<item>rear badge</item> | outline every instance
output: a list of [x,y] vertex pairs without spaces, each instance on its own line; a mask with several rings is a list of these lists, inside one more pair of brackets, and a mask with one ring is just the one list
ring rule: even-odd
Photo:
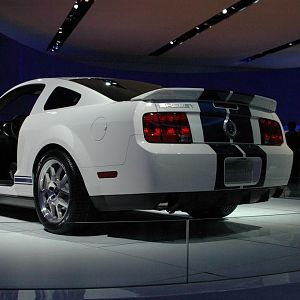
[[173,109],[175,108],[188,109],[193,108],[193,105],[192,104],[180,103],[163,103],[159,104],[159,107],[162,108],[169,108]]
[[226,135],[231,139],[233,139],[237,134],[237,129],[236,124],[231,120],[229,119],[225,119],[223,125],[223,129]]

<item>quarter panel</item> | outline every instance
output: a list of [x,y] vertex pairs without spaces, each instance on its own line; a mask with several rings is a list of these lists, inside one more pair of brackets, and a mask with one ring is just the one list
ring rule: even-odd
[[[108,165],[119,165],[124,163],[126,155],[129,139],[134,134],[133,117],[136,103],[127,103],[115,103],[92,105],[79,107],[63,108],[30,115],[24,122],[20,132],[18,150],[18,169],[16,175],[23,175],[31,176],[34,162],[36,157],[41,149],[49,144],[56,144],[66,149],[75,161],[79,168],[88,168],[97,166],[102,167]],[[101,135],[101,139],[95,138],[95,129],[93,126],[94,122],[99,119],[106,120],[105,133]],[[84,178],[86,182],[89,178]]]

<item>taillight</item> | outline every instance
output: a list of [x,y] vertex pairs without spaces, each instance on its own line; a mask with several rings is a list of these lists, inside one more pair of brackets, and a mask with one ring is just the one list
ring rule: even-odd
[[283,142],[283,137],[281,128],[279,123],[275,121],[268,119],[261,118],[259,121],[261,136],[261,141],[262,145],[281,145]]
[[174,113],[146,113],[143,117],[143,126],[144,136],[146,141],[152,143],[192,143],[192,139],[191,132],[189,124],[187,117],[185,113]]

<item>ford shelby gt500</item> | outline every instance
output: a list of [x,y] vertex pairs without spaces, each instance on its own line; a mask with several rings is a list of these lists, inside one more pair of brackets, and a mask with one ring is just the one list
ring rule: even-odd
[[65,233],[73,230],[76,222],[85,221],[94,208],[100,211],[114,211],[138,209],[154,209],[165,206],[170,213],[180,209],[194,217],[223,217],[228,215],[240,204],[266,201],[271,197],[278,197],[289,178],[292,162],[292,153],[286,144],[282,126],[275,112],[276,104],[274,100],[260,96],[236,93],[231,91],[217,91],[198,88],[165,88],[141,82],[115,79],[93,78],[48,78],[29,81],[12,88],[0,98],[1,138],[0,203],[13,204],[26,203],[33,199],[39,219],[47,230],[57,233]]

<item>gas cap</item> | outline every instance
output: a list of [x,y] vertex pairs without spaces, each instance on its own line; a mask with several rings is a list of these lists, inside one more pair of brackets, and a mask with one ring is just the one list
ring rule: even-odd
[[92,123],[91,130],[91,134],[93,138],[97,141],[99,141],[103,139],[106,133],[107,127],[107,123],[104,117],[99,117]]

